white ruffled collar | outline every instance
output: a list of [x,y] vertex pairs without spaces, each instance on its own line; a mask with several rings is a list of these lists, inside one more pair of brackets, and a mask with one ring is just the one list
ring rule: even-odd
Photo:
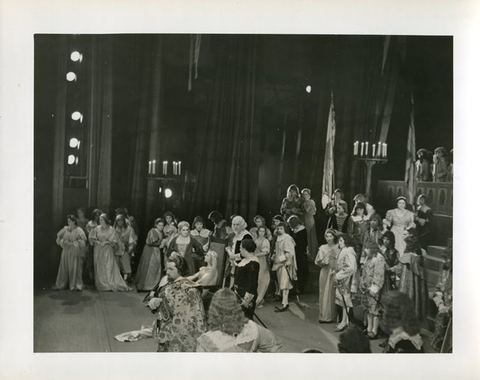
[[259,261],[257,257],[256,256],[252,256],[247,258],[242,258],[242,260],[236,265],[242,267],[247,265],[248,264],[252,261],[259,263]]

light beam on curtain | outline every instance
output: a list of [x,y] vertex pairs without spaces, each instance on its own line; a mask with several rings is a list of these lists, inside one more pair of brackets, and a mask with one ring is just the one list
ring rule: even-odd
[[416,147],[415,134],[414,111],[414,104],[413,93],[411,96],[411,112],[407,143],[407,150],[405,172],[405,178],[407,194],[407,199],[409,203],[414,204],[415,199],[415,169]]
[[333,90],[331,96],[331,100],[328,120],[326,141],[325,150],[325,155],[323,171],[323,175],[322,190],[323,194],[329,197],[333,194],[334,188],[334,148],[336,128],[334,103]]

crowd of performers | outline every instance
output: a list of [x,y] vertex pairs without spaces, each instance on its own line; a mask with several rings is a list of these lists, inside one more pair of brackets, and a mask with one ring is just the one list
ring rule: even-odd
[[[117,209],[113,224],[107,214],[95,208],[89,221],[80,207],[76,216],[68,214],[67,225],[57,235],[57,242],[63,249],[54,289],[82,290],[84,281],[94,283],[97,291],[148,291],[144,303],[156,316],[153,333],[159,352],[192,351],[277,352],[281,346],[279,339],[271,331],[253,322],[255,310],[263,307],[266,298],[280,303],[274,309],[279,313],[288,310],[291,289],[298,295],[307,291],[309,283],[309,261],[320,267],[319,282],[319,323],[337,323],[334,331],[341,332],[339,352],[369,352],[363,349],[383,331],[388,338],[380,343],[385,352],[424,352],[423,342],[419,332],[428,315],[429,300],[424,259],[433,212],[426,204],[426,197],[420,194],[415,210],[409,210],[404,196],[397,198],[396,208],[389,210],[383,219],[361,194],[356,195],[351,213],[341,190],[337,189],[324,209],[318,210],[309,189],[299,190],[296,185],[290,185],[280,207],[280,214],[273,216],[270,228],[263,216],[255,215],[253,228],[248,229],[246,220],[240,215],[232,215],[228,221],[216,210],[207,215],[215,229],[209,231],[202,216],[195,217],[191,226],[187,221],[177,221],[173,213],[167,212],[155,221],[147,236],[135,276],[131,264],[137,248],[138,230],[135,220],[126,209]],[[444,352],[451,351],[452,285],[451,247],[445,249],[445,265],[433,298],[438,310],[432,344],[434,350]],[[322,211],[329,218],[324,235],[326,244],[319,246],[314,215]],[[219,253],[211,249],[211,241],[225,241],[226,267],[218,268]],[[362,306],[363,320],[355,318],[353,306]]]

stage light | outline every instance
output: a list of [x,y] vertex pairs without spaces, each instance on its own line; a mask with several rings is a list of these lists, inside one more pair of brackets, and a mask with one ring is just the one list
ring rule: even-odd
[[310,85],[309,84],[306,88],[306,92],[309,93],[311,93],[311,89],[312,89]]
[[165,188],[165,196],[166,198],[170,198],[172,195],[173,194],[171,189],[167,188],[166,190]]
[[81,122],[83,118],[83,116],[80,112],[76,111],[74,112],[73,112],[71,116],[72,120],[76,121],[80,120]]
[[68,158],[68,163],[69,165],[73,165],[75,162],[76,157],[73,155],[69,155]]
[[159,187],[159,188],[158,192],[161,193],[162,191],[162,187]]
[[68,81],[73,82],[71,81],[76,81],[77,77],[75,73],[73,72],[68,72],[66,75],[67,82]]
[[76,146],[79,145],[80,141],[77,138],[74,138],[70,139],[69,146],[72,148],[78,147]]
[[82,54],[77,51],[75,51],[71,53],[70,58],[72,61],[77,62],[77,61],[82,62],[83,56]]

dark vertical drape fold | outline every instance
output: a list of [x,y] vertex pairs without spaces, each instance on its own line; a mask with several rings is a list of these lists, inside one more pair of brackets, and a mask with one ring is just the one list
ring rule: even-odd
[[[355,193],[364,192],[366,183],[364,163],[353,161],[353,142],[358,141],[369,141],[371,150],[372,143],[377,143],[388,128],[392,111],[397,81],[399,77],[400,53],[405,46],[401,43],[400,37],[391,37],[389,43],[385,45],[385,36],[374,37],[342,37],[334,47],[335,60],[332,85],[335,103],[336,119],[336,135],[334,152],[335,162],[335,186],[340,188],[346,192],[347,199],[351,199]],[[388,54],[383,55],[386,47]]]
[[86,119],[87,124],[90,130],[90,159],[88,188],[89,186],[89,206],[100,208],[107,213],[110,209],[111,189],[112,143],[112,97],[113,93],[112,88],[112,44],[110,36],[93,36],[90,53],[86,58],[88,65],[88,75],[90,80],[89,93],[88,97],[90,102]]
[[256,36],[227,35],[229,36],[217,36],[215,40],[218,54],[216,66],[216,74],[212,91],[205,130],[201,132],[197,166],[197,177],[191,211],[195,213],[207,213],[215,208],[227,215],[238,214],[249,218],[256,211],[256,197],[251,196],[252,183],[258,183],[258,151],[251,142],[255,135],[254,109],[256,50]]

